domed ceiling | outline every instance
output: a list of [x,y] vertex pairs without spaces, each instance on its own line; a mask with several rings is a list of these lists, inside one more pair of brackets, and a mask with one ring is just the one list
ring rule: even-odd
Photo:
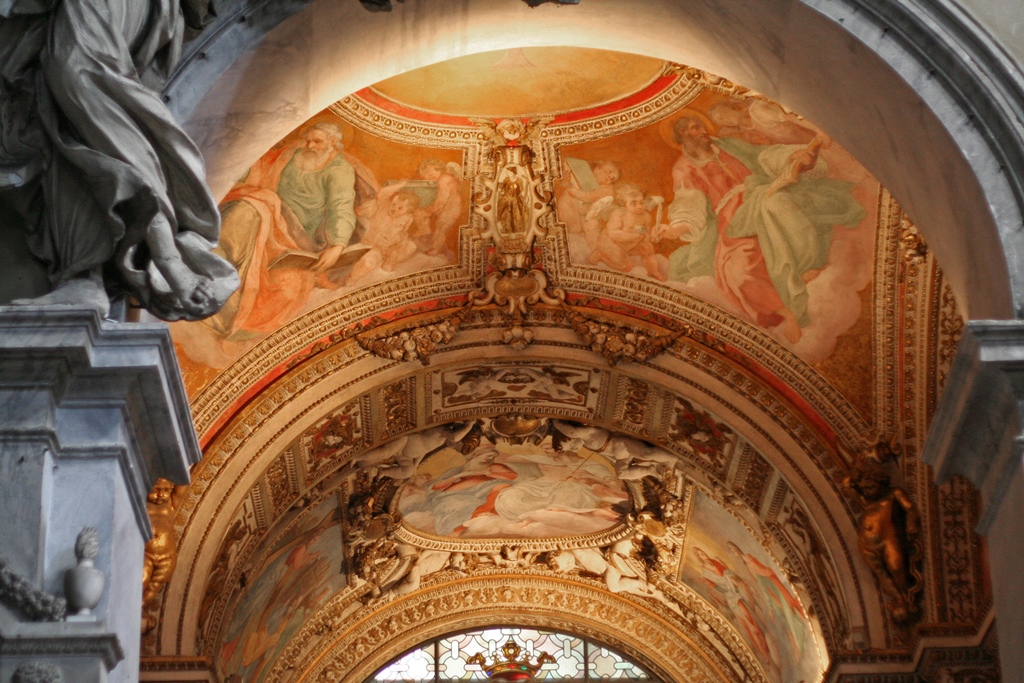
[[[361,681],[420,642],[462,629],[505,624],[560,629],[608,644],[663,680],[808,682],[854,675],[882,661],[909,668],[938,633],[977,634],[988,610],[972,493],[957,479],[938,490],[916,457],[963,325],[930,251],[892,198],[826,131],[762,96],[698,70],[645,57],[573,48],[528,48],[473,55],[406,73],[352,94],[309,120],[264,155],[222,200],[222,253],[239,267],[243,285],[221,313],[202,323],[174,323],[172,331],[205,454],[179,504],[177,569],[146,610],[144,671],[174,660],[247,681]],[[857,546],[864,500],[843,481],[867,466],[880,470],[913,501],[928,533],[905,538],[906,580],[893,592]]]

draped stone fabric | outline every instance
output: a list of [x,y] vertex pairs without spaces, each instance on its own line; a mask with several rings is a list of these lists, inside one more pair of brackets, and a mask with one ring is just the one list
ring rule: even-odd
[[[238,283],[231,265],[210,253],[219,235],[219,212],[206,184],[202,157],[149,85],[162,83],[178,58],[185,21],[200,25],[210,6],[203,0],[83,0],[0,0],[0,189],[26,218],[30,250],[48,265],[53,287],[102,267],[106,286],[111,293],[128,292],[158,316],[168,319],[205,317],[219,308]],[[189,273],[185,279],[169,277],[165,263],[154,264],[153,251],[177,253]],[[198,297],[189,288],[193,285],[203,293]]]

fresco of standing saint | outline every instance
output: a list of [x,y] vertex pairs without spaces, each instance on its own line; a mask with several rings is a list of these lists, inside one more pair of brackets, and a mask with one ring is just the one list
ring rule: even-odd
[[[880,186],[851,156],[812,125],[771,102],[706,93],[659,123],[618,136],[566,148],[556,202],[559,219],[565,224],[572,262],[661,280],[760,327],[812,363],[830,356],[840,336],[862,315],[860,293],[872,280],[873,240]],[[643,193],[645,216],[636,202],[637,218],[623,223],[627,187],[632,194]]]

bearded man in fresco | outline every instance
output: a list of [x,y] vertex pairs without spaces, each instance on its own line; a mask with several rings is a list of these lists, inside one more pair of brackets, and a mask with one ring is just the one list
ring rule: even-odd
[[[241,288],[209,323],[226,337],[235,339],[275,330],[294,316],[306,302],[315,285],[336,286],[323,275],[337,265],[352,241],[357,226],[355,208],[358,180],[367,193],[375,193],[378,187],[371,172],[343,149],[341,128],[334,124],[320,121],[308,129],[302,139],[270,152],[253,165],[245,179],[230,191],[222,205],[223,220],[221,246],[224,256],[239,269]],[[299,252],[316,255],[304,261],[284,262],[281,257]]]
[[829,141],[820,135],[806,145],[777,144],[761,145],[730,137],[713,138],[703,118],[695,114],[679,118],[673,130],[682,151],[672,170],[675,196],[669,208],[669,225],[659,228],[658,239],[679,239],[688,243],[670,254],[669,279],[685,282],[697,276],[714,276],[719,290],[750,320],[768,329],[782,324],[785,339],[796,344],[808,322],[806,284],[825,266],[835,225],[855,227],[865,215],[864,208],[852,197],[850,183],[827,178],[827,166],[818,153]]

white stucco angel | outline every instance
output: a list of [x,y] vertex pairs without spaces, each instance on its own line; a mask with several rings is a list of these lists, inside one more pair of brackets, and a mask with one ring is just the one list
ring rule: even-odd
[[344,467],[343,473],[347,474],[359,470],[377,470],[373,474],[401,481],[411,478],[422,460],[431,454],[445,447],[454,447],[461,448],[463,441],[476,425],[475,420],[464,423],[445,424],[398,437],[354,459]]
[[446,567],[452,555],[450,551],[428,550],[405,544],[399,544],[396,548],[396,555],[398,562],[388,574],[381,578],[380,585],[373,588],[370,594],[374,598],[381,595],[398,596],[407,594],[418,590],[422,579]]
[[563,421],[553,420],[554,428],[570,440],[561,445],[561,449],[574,451],[582,447],[592,451],[601,453],[613,462],[617,476],[624,480],[636,480],[648,476],[662,477],[666,471],[673,469],[678,464],[678,458],[664,449],[649,445],[636,439],[612,434],[602,428]]
[[646,597],[660,597],[662,592],[648,582],[646,569],[641,561],[635,557],[633,537],[629,535],[617,541],[605,549],[593,548],[575,549],[571,551],[578,565],[587,572],[602,577],[608,589],[614,593],[628,593]]

